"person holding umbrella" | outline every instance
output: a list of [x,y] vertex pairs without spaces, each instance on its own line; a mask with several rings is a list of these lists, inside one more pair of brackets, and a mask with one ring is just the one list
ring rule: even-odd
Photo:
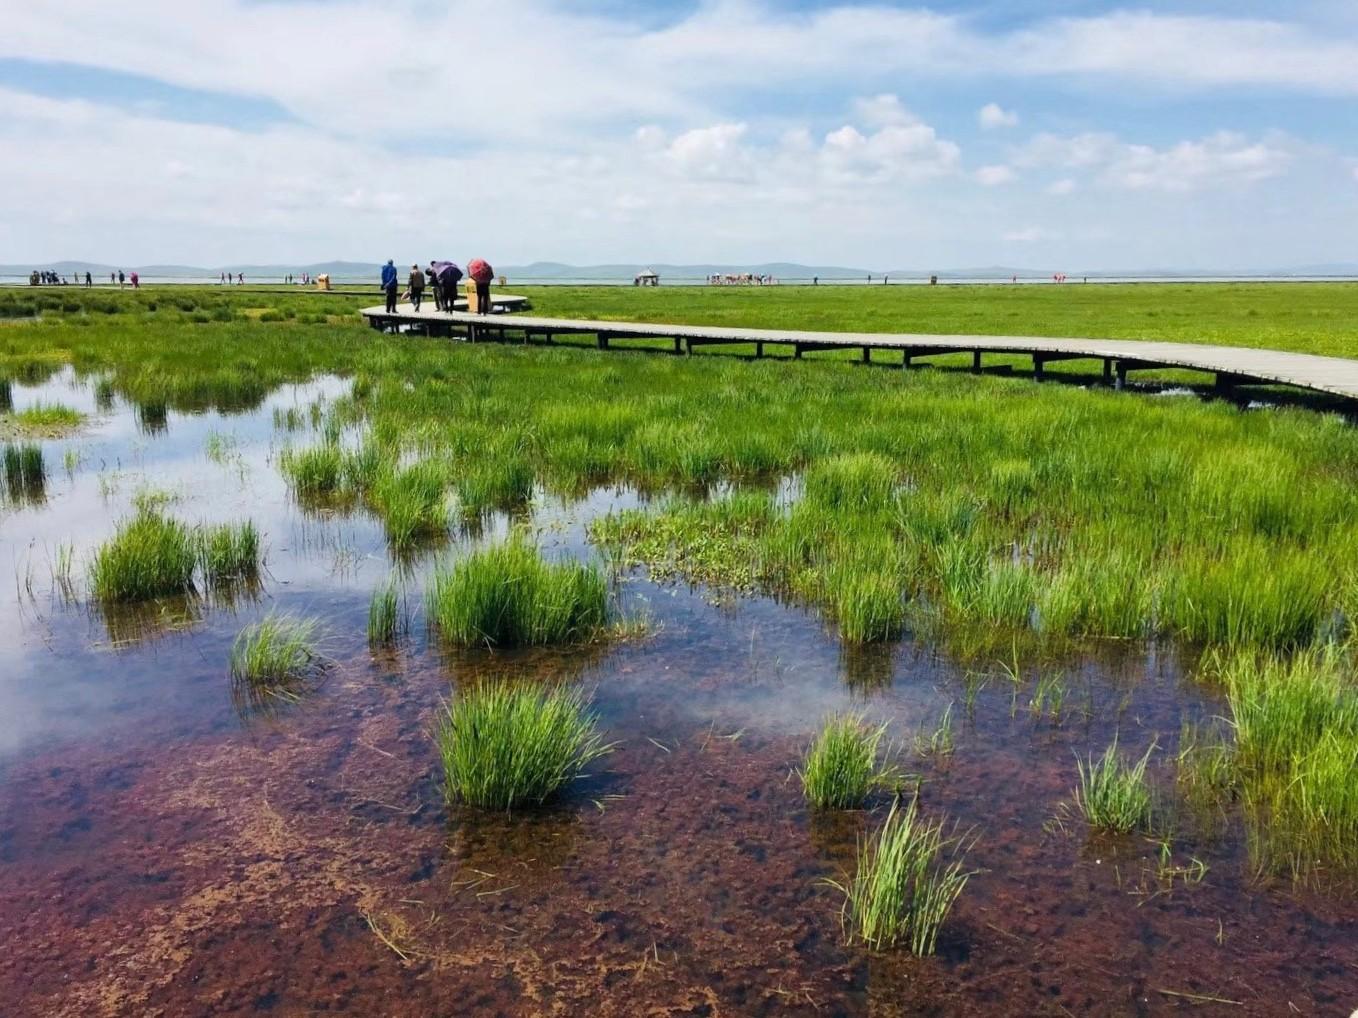
[[457,291],[457,285],[462,276],[460,268],[454,263],[446,261],[433,261],[430,266],[436,282],[436,299],[441,301],[439,309],[449,312],[453,312]]
[[474,282],[478,314],[486,315],[490,313],[490,284],[493,277],[493,270],[489,263],[479,257],[470,261],[468,267],[468,274]]

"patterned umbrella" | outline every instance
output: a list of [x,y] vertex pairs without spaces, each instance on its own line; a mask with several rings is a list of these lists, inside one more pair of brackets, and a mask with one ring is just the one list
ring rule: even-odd
[[493,270],[489,263],[483,259],[475,258],[470,261],[468,265],[468,273],[472,279],[479,283],[486,284],[490,283],[494,275]]

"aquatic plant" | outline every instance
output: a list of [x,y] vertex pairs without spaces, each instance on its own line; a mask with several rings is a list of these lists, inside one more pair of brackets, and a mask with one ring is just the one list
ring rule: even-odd
[[373,499],[383,521],[388,539],[397,551],[408,550],[421,539],[439,536],[446,531],[448,523],[443,467],[432,461],[421,461],[397,472],[384,474],[377,482],[373,491]]
[[199,527],[195,534],[198,562],[205,582],[210,586],[221,586],[236,583],[247,583],[257,580],[261,564],[260,537],[253,523],[247,520],[243,523]]
[[63,431],[80,425],[85,419],[83,414],[70,407],[57,403],[38,402],[12,414],[12,421],[22,429],[37,432],[46,432]]
[[492,454],[466,472],[455,485],[463,514],[471,516],[481,515],[491,509],[509,509],[526,504],[532,498],[534,479],[532,468],[522,458],[499,456]]
[[153,511],[142,511],[120,524],[113,537],[95,552],[90,571],[90,589],[97,599],[110,602],[135,601],[185,593],[192,589],[192,580],[199,549],[193,533],[181,523]]
[[847,887],[833,883],[846,896],[840,919],[848,939],[878,950],[903,946],[919,957],[934,952],[939,932],[971,875],[963,868],[962,847],[956,839],[943,836],[944,821],[926,821],[919,812],[917,798],[912,798],[904,809],[894,801],[882,827],[860,843],[857,854],[857,870]]
[[237,636],[231,648],[229,668],[232,678],[255,692],[286,699],[295,698],[297,684],[311,675],[321,662],[316,640],[321,627],[318,620],[285,614],[271,613],[256,623],[246,626]]
[[45,490],[46,472],[44,456],[41,446],[33,443],[6,444],[3,451],[3,460],[5,487],[12,500],[40,501]]
[[394,580],[373,591],[369,609],[367,631],[369,644],[373,646],[388,645],[394,642],[397,634],[399,620],[397,587]]
[[1075,804],[1093,829],[1119,834],[1149,829],[1153,798],[1145,774],[1154,746],[1153,744],[1137,762],[1129,763],[1118,754],[1116,738],[1097,761],[1091,754],[1087,762],[1077,757],[1078,785],[1074,793]]
[[301,449],[286,449],[279,458],[279,469],[299,495],[312,497],[336,494],[341,490],[344,473],[344,456],[340,446],[333,444],[322,444]]
[[833,716],[825,722],[806,754],[799,774],[807,801],[816,809],[860,809],[878,776],[878,750],[887,728],[886,723],[873,727],[867,725],[862,714]]
[[504,543],[478,551],[449,566],[436,569],[428,594],[428,616],[442,635],[453,643],[470,646],[514,647],[568,643],[586,640],[598,633],[609,621],[608,585],[597,566],[572,562],[550,563],[542,558],[537,548],[517,535]]
[[613,744],[605,744],[583,694],[575,690],[501,682],[485,683],[460,691],[444,709],[434,734],[443,764],[447,800],[489,809],[506,810],[543,803],[581,775],[591,762],[612,751]]

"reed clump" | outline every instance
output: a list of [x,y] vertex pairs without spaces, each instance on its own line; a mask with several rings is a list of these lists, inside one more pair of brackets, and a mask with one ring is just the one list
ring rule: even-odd
[[15,501],[41,501],[45,493],[46,475],[45,461],[41,446],[34,443],[6,444],[3,451],[3,474],[8,497]]
[[465,646],[516,647],[585,642],[599,633],[609,621],[609,597],[606,579],[598,566],[573,562],[552,563],[544,560],[536,547],[518,535],[505,542],[474,553],[448,567],[438,569],[433,576],[428,597],[428,617],[447,641]]
[[444,708],[434,735],[443,765],[447,800],[487,809],[506,810],[543,804],[583,774],[591,762],[611,752],[614,746],[605,743],[584,695],[576,690],[501,682],[479,685],[459,692]]
[[878,764],[879,749],[887,729],[887,723],[869,727],[862,714],[836,715],[826,721],[805,756],[800,773],[804,795],[813,808],[825,810],[834,809],[852,810],[862,806],[872,788],[882,777]]
[[399,615],[398,592],[395,581],[390,581],[374,591],[370,603],[367,628],[368,641],[371,646],[386,646],[395,643],[399,628]]
[[154,511],[142,511],[120,525],[114,536],[95,553],[90,572],[90,589],[97,599],[108,602],[138,601],[187,593],[193,589],[193,576],[201,548],[193,532],[183,524]]
[[234,681],[256,693],[283,699],[296,699],[299,687],[322,663],[316,643],[320,628],[319,620],[284,614],[272,613],[259,621],[244,628],[233,643],[230,655],[230,673]]
[[959,840],[945,835],[943,820],[928,821],[919,813],[917,797],[902,809],[899,802],[894,802],[881,828],[859,844],[856,873],[847,886],[833,884],[846,895],[840,918],[849,942],[861,942],[875,951],[903,946],[918,957],[933,954],[942,927],[971,875],[964,869],[963,848]]
[[1074,802],[1092,829],[1115,834],[1151,829],[1153,796],[1145,773],[1155,745],[1151,745],[1139,760],[1130,763],[1118,753],[1117,740],[1107,747],[1101,758],[1096,759],[1091,755],[1087,761],[1077,758],[1078,784],[1074,794]]
[[259,534],[253,522],[247,521],[239,524],[225,524],[199,527],[195,534],[198,562],[204,581],[211,587],[220,587],[258,582],[262,559]]

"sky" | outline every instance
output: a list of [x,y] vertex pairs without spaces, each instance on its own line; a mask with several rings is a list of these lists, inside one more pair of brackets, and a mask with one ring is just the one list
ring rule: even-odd
[[752,264],[769,261],[926,271],[998,265],[1064,270],[1263,271],[1358,260],[1358,4],[1350,0],[1147,0],[1132,7],[1092,0],[891,3],[725,0],[507,0],[494,4],[456,0],[64,0],[7,6],[0,53],[0,264],[78,259],[126,265],[455,260]]

